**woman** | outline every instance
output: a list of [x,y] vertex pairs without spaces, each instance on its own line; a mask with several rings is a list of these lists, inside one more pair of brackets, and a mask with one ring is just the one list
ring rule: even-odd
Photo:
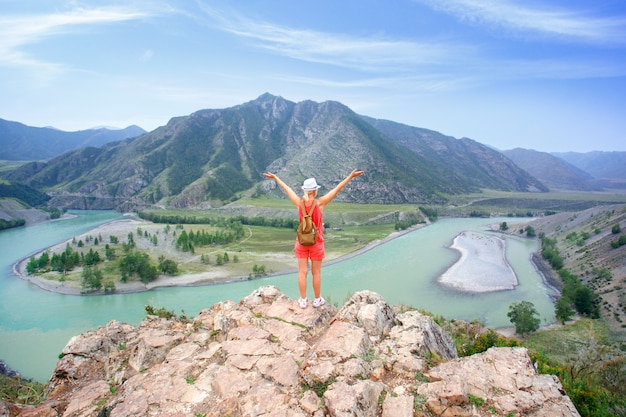
[[[316,244],[309,246],[303,246],[296,239],[295,248],[295,255],[298,260],[298,284],[300,295],[299,302],[300,308],[306,308],[308,302],[306,294],[307,286],[308,261],[311,260],[312,283],[315,297],[312,305],[316,308],[325,304],[325,300],[321,295],[321,264],[325,255],[324,248],[323,222],[322,217],[323,208],[334,199],[337,194],[354,178],[363,175],[363,171],[354,170],[333,189],[317,199],[317,207],[313,210],[312,219],[319,232]],[[265,178],[272,179],[279,185],[291,201],[298,209],[300,221],[303,215],[300,202],[304,200],[306,210],[309,211],[316,198],[319,187],[314,177],[305,180],[302,187],[304,194],[302,198],[298,195],[276,175],[271,173],[263,173]]]

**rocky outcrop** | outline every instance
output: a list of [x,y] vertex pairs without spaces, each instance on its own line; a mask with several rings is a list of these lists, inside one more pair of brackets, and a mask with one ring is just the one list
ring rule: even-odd
[[303,309],[273,286],[268,286],[258,289],[238,303],[228,301],[216,304],[188,322],[150,316],[137,327],[113,321],[98,329],[72,338],[66,346],[47,387],[47,400],[36,407],[0,407],[20,416],[111,416],[282,416],[287,417],[402,416],[579,416],[556,377],[537,374],[525,348],[495,348],[470,357],[458,358],[453,341],[431,318],[416,311],[396,312],[380,295],[367,291],[356,293],[339,311],[333,305]]

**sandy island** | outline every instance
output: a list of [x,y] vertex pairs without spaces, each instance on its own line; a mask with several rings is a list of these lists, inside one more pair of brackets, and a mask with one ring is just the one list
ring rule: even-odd
[[498,237],[471,231],[464,231],[455,237],[451,248],[457,250],[461,253],[460,259],[447,270],[437,281],[443,285],[466,292],[478,293],[507,290],[513,290],[518,284],[517,276],[505,257],[505,241]]

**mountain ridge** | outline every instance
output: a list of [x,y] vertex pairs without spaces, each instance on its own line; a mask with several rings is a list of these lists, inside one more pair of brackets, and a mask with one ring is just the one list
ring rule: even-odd
[[544,192],[547,188],[500,153],[470,139],[457,139],[389,121],[379,121],[361,116],[339,102],[329,101],[318,103],[308,100],[297,103],[266,93],[256,99],[230,108],[199,110],[189,115],[172,118],[166,125],[134,138],[107,144],[99,148],[89,147],[66,153],[45,163],[30,163],[3,175],[6,179],[46,190],[53,198],[50,204],[70,208],[109,208],[131,210],[156,204],[176,208],[211,207],[221,206],[246,194],[267,194],[285,197],[262,178],[263,171],[273,171],[294,188],[311,175],[329,190],[354,168],[366,170],[367,180],[352,182],[338,199],[349,202],[392,203],[444,203],[447,195],[478,192],[484,187],[507,191]]
[[593,176],[579,168],[552,154],[520,148],[503,151],[503,153],[517,165],[551,188],[560,189],[586,191],[597,191],[602,189],[593,183]]
[[572,152],[552,152],[553,155],[565,161],[590,174],[595,178],[602,179],[613,179],[617,178],[626,179],[626,152],[610,151],[611,152],[601,151],[586,152],[588,153]]
[[0,119],[0,160],[33,161],[48,160],[66,152],[86,147],[99,147],[111,142],[117,141],[138,136],[147,132],[135,124],[122,129],[96,128],[72,132],[67,132],[51,127],[33,127],[17,122]]
[[[374,119],[363,117],[371,124],[406,147],[430,160],[437,160],[442,168],[446,168],[449,161],[453,160],[457,162],[456,171],[457,175],[452,179],[456,182],[466,183],[468,176],[482,188],[502,189],[507,191],[524,189],[528,191],[548,191],[543,185],[538,185],[536,179],[512,165],[510,160],[496,152],[492,154],[491,149],[469,138],[463,138],[457,139],[431,130],[409,126],[385,120]],[[440,174],[445,176],[445,170]]]

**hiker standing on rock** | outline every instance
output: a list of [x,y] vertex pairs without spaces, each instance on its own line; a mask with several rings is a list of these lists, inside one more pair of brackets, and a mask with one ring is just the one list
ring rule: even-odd
[[[298,284],[300,295],[299,301],[300,308],[306,308],[308,302],[306,294],[307,286],[308,260],[311,260],[312,283],[315,297],[312,305],[317,308],[326,303],[321,294],[321,269],[322,261],[325,255],[324,244],[322,211],[324,207],[332,201],[335,197],[352,179],[363,175],[364,171],[354,170],[331,191],[317,199],[317,206],[312,212],[311,217],[315,226],[319,232],[316,243],[310,246],[303,246],[296,238],[295,247],[295,255],[298,260]],[[314,178],[309,178],[305,180],[302,186],[304,193],[302,197],[298,195],[276,175],[272,173],[263,173],[265,178],[272,179],[279,185],[291,201],[298,209],[300,221],[303,219],[302,204],[304,200],[305,211],[311,212],[311,206],[316,200],[317,192],[320,187]]]

